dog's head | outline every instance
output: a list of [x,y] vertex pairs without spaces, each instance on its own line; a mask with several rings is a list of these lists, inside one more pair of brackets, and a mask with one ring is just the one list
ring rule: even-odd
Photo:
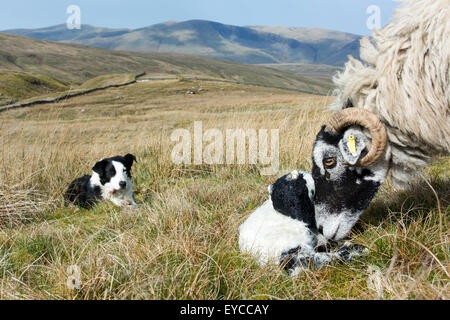
[[100,183],[105,189],[109,194],[113,194],[127,190],[131,187],[131,168],[136,159],[135,155],[128,154],[124,156],[117,156],[110,158],[103,159],[95,164],[93,168],[93,176],[97,175]]

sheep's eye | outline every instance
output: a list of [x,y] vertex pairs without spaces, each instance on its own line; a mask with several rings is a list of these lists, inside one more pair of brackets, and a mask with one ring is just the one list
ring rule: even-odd
[[334,165],[335,167],[336,162],[336,158],[334,157],[328,157],[330,158],[325,158],[323,159],[323,163],[324,167],[329,168],[333,167]]

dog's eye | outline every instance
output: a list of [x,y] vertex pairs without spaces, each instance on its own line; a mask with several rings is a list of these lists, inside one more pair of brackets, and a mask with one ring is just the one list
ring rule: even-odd
[[324,158],[323,160],[323,164],[325,168],[331,168],[335,166],[336,164],[336,158],[334,157],[327,157],[329,158]]

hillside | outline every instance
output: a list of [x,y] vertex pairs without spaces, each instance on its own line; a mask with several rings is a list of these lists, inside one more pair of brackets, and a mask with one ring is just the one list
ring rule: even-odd
[[68,42],[109,49],[145,52],[173,52],[197,55],[243,63],[259,64],[266,63],[297,63],[343,65],[348,54],[359,57],[359,46],[349,46],[352,42],[359,42],[360,36],[341,32],[322,29],[274,27],[260,27],[256,26],[242,27],[201,20],[192,20],[179,22],[167,22],[133,30],[129,29],[112,29],[83,25],[80,30],[68,30],[64,24],[40,29],[18,29],[5,31],[6,33],[53,41]]
[[28,73],[48,76],[60,81],[80,84],[94,77],[109,74],[132,73],[146,72],[151,75],[174,74],[205,76],[221,79],[231,80],[272,87],[278,87],[302,91],[310,93],[327,94],[331,88],[331,82],[320,79],[312,79],[289,73],[259,66],[242,64],[226,61],[221,61],[208,58],[181,54],[155,53],[142,53],[115,51],[72,44],[65,44],[39,40],[18,36],[0,33],[0,71]]
[[317,78],[331,79],[337,72],[342,71],[343,68],[341,67],[326,65],[302,64],[290,63],[282,64],[260,64],[263,66],[273,68],[279,70],[291,72],[301,75],[306,77]]
[[65,84],[55,80],[47,76],[24,74],[25,73],[5,72],[0,72],[0,105],[4,104],[8,104],[18,99],[28,98],[39,95],[56,92],[61,92],[70,88]]

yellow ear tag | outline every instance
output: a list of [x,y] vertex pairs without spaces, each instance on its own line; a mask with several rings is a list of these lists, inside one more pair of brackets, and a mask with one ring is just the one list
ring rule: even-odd
[[352,135],[350,135],[348,139],[348,147],[351,154],[352,152],[352,155],[356,155],[356,144],[355,137]]

